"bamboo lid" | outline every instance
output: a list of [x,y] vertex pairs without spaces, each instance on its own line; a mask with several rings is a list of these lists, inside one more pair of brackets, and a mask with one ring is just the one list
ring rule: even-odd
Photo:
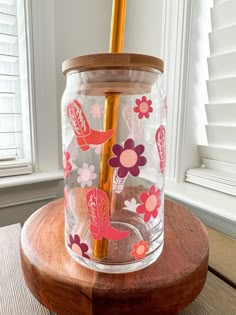
[[111,69],[117,68],[120,69],[132,69],[149,71],[154,72],[159,72],[163,73],[164,69],[164,62],[160,59],[152,56],[140,54],[128,53],[102,53],[100,54],[85,55],[72,58],[64,61],[62,65],[62,70],[65,75],[69,72],[75,70],[82,72],[88,70]]

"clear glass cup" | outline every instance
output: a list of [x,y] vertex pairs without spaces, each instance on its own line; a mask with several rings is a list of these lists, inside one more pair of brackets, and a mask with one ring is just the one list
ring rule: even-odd
[[65,244],[70,255],[82,265],[94,270],[109,273],[125,273],[141,269],[153,263],[160,255],[163,247],[164,237],[164,190],[166,105],[165,96],[162,87],[163,62],[159,59],[151,56],[134,54],[99,54],[77,57],[63,62],[63,71],[67,79],[66,88],[62,98],[62,125],[64,181],[65,233]]

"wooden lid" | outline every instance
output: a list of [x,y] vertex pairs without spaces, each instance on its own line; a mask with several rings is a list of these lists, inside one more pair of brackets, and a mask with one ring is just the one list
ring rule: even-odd
[[80,56],[69,59],[64,61],[62,65],[62,70],[64,74],[66,74],[71,71],[76,70],[81,72],[89,70],[110,69],[118,68],[123,69],[132,69],[159,72],[163,73],[164,69],[164,63],[161,59],[151,56],[141,54],[125,53],[102,53],[100,54],[96,54]]

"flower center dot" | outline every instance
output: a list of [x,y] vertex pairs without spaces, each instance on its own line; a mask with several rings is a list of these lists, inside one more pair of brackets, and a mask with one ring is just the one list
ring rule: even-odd
[[84,169],[86,170],[83,170],[82,174],[81,174],[83,182],[84,181],[88,181],[90,178],[91,173],[90,172],[88,169]]
[[82,256],[82,252],[80,247],[76,244],[73,244],[72,247],[72,251],[81,256]]
[[151,195],[151,197],[150,195],[146,201],[145,206],[147,211],[151,212],[155,210],[157,203],[157,197],[155,195]]
[[136,251],[138,255],[142,255],[144,253],[145,249],[144,245],[139,245]]
[[139,108],[142,113],[146,113],[148,110],[148,104],[146,102],[142,102],[139,107]]
[[121,153],[120,158],[120,162],[122,165],[123,166],[127,168],[131,168],[132,167],[137,163],[138,157],[135,151],[130,149],[126,149],[128,150],[125,150]]

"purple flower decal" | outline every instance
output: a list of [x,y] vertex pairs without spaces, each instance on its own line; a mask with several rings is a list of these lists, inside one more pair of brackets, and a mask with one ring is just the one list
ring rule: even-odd
[[133,176],[138,176],[140,172],[139,167],[145,165],[147,161],[145,157],[141,156],[145,149],[143,145],[139,145],[135,146],[132,138],[126,140],[123,148],[121,145],[117,144],[113,145],[112,150],[116,157],[109,159],[108,163],[111,167],[118,168],[118,175],[121,179],[127,176],[128,172]]
[[90,257],[85,253],[88,251],[88,247],[87,244],[83,243],[80,242],[80,238],[76,233],[74,236],[74,239],[72,235],[69,235],[69,239],[70,243],[68,245],[72,250],[74,252],[78,255],[90,259]]

